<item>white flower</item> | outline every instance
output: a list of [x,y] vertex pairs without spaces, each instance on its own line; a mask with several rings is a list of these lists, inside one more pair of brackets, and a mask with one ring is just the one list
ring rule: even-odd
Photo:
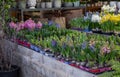
[[114,4],[113,6],[109,8],[109,12],[115,12],[116,10],[116,5]]
[[112,7],[110,7],[109,12],[115,12],[116,10],[116,8]]
[[108,12],[110,8],[110,6],[108,5],[103,5],[103,7],[101,8],[103,11],[107,11]]
[[100,22],[101,18],[99,15],[95,14],[93,14],[91,18],[91,21],[94,22]]

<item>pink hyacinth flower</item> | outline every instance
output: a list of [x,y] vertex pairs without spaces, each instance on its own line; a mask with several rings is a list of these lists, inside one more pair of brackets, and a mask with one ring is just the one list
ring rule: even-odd
[[104,47],[102,48],[103,52],[104,53],[110,53],[110,49],[108,47]]
[[36,24],[36,28],[37,28],[41,29],[42,27],[42,23],[40,21]]
[[9,23],[10,28],[16,29],[17,27],[16,23],[14,23],[13,21]]
[[34,29],[36,24],[35,23],[32,19],[28,19],[30,20],[26,20],[25,23],[25,28],[27,28],[31,30],[33,30]]
[[25,28],[25,25],[23,21],[19,22],[21,23],[18,23],[17,31],[21,30]]
[[26,28],[25,27],[25,25],[23,21],[21,21],[18,26],[22,29]]

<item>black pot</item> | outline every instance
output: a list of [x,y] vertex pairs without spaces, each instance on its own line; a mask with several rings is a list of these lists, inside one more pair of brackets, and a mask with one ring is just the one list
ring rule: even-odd
[[92,30],[93,33],[96,33],[101,34],[103,32],[100,30]]
[[114,35],[114,32],[102,32],[102,34],[109,35]]
[[11,70],[9,71],[0,71],[0,77],[19,77],[19,72],[20,68],[17,66],[13,65]]

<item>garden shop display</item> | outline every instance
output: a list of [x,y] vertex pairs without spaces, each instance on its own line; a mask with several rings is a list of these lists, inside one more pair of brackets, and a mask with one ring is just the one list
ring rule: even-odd
[[[91,31],[103,34],[111,35],[111,34],[115,35],[113,34],[119,34],[120,28],[120,17],[119,10],[117,10],[117,6],[116,5],[112,6],[107,5],[103,5],[101,13],[97,12],[94,13],[90,12],[87,13],[86,16],[72,19],[70,22],[71,27],[74,28],[78,28],[76,29],[81,28],[79,29],[86,32],[90,31]],[[87,31],[86,30],[87,28]]]
[[17,39],[15,39],[11,37],[10,41],[15,41],[19,44],[23,46],[27,47],[37,52],[50,57],[54,59],[58,60],[72,66],[92,73],[97,74],[107,71],[111,71],[112,69],[112,63],[111,63],[108,61],[115,60],[119,57],[117,54],[120,50],[119,43],[120,45],[120,38],[117,36],[109,36],[99,35],[82,33],[77,31],[75,31],[68,29],[63,29],[59,28],[54,25],[48,25],[47,23],[43,24],[39,22],[37,23],[36,23],[31,19],[18,23],[17,24],[13,22],[10,22],[8,27],[11,29],[11,33],[8,35],[12,34],[11,35],[15,32],[18,32]]

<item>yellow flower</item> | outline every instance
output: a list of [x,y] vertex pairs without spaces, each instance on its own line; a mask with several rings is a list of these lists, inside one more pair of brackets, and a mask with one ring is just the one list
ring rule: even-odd
[[116,15],[112,14],[114,15],[110,14],[105,14],[107,15],[102,16],[101,21],[101,23],[103,23],[109,20],[115,23],[116,25],[120,20],[120,14]]

